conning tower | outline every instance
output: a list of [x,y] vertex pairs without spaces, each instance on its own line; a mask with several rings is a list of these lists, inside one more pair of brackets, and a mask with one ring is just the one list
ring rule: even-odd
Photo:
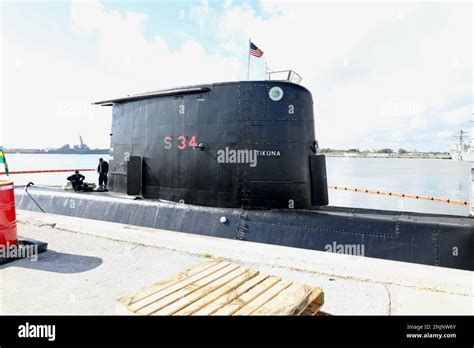
[[94,104],[113,106],[111,141],[110,190],[155,199],[161,199],[191,204],[218,207],[274,208],[306,208],[328,204],[325,159],[323,155],[319,155],[315,134],[312,94],[307,89],[295,83],[280,81],[241,81],[182,87],[98,102]]

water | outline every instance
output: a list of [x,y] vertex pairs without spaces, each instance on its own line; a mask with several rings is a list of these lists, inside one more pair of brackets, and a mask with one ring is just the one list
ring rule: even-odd
[[[470,170],[474,163],[458,161],[435,159],[370,158],[352,158],[326,157],[327,165],[328,185],[368,189],[463,200],[469,200],[470,176]],[[468,215],[470,207],[444,203],[361,193],[343,192],[329,189],[329,199],[331,205],[393,210],[462,215]]]
[[[327,157],[328,185],[379,190],[463,200],[469,200],[469,192],[470,170],[474,162],[460,162],[448,160],[381,158],[351,158]],[[359,193],[336,191],[329,189],[330,205],[393,210],[462,215],[468,215],[469,207],[443,203]],[[96,168],[100,157],[109,160],[109,155],[13,154],[7,154],[7,158],[11,171],[47,169],[57,169]],[[63,185],[69,173],[50,173],[46,174],[11,175],[16,185],[23,185],[31,181],[38,185]],[[95,172],[83,172],[87,182],[97,182],[98,177]],[[4,175],[0,179],[6,179]]]
[[[10,179],[14,181],[15,185],[24,185],[31,181],[38,185],[64,185],[66,182],[66,177],[72,174],[75,169],[92,169],[97,168],[99,158],[103,158],[108,161],[110,156],[106,154],[75,155],[53,154],[6,154],[6,156],[10,171],[44,170],[61,169],[71,169],[71,173],[56,173],[28,174],[10,175]],[[85,181],[98,184],[98,176],[96,172],[83,172],[82,174],[86,177]],[[0,179],[6,179],[6,175],[0,175]],[[3,168],[0,164],[0,171],[3,172]]]

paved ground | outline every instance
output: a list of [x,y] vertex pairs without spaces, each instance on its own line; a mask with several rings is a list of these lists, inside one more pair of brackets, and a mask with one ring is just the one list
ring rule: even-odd
[[[332,314],[396,314],[443,313],[472,314],[472,290],[467,285],[472,272],[456,271],[448,273],[460,283],[459,287],[448,278],[445,284],[434,281],[432,289],[426,287],[426,282],[432,282],[430,277],[424,279],[421,273],[415,285],[403,277],[396,281],[385,281],[386,274],[376,270],[372,274],[367,270],[353,271],[346,263],[356,264],[367,267],[367,262],[375,262],[365,258],[349,259],[345,256],[305,250],[185,234],[61,216],[21,211],[19,215],[19,232],[21,236],[49,242],[49,250],[39,256],[38,261],[20,260],[0,267],[0,314],[114,314],[116,299],[122,295],[136,290],[169,275],[177,273],[192,265],[207,260],[203,254],[226,258],[265,273],[278,275],[298,282],[320,286],[324,289],[326,302],[323,309]],[[434,272],[434,267],[424,266],[427,274]],[[404,264],[384,261],[387,265]],[[320,261],[322,256],[328,261]],[[386,273],[392,273],[389,268]],[[428,299],[423,302],[420,298]]]

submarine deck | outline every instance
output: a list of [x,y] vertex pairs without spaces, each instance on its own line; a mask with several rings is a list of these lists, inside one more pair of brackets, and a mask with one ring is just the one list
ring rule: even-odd
[[272,245],[262,248],[262,244],[177,232],[65,216],[18,210],[19,236],[41,240],[49,243],[49,250],[39,255],[37,262],[25,259],[0,266],[2,300],[0,304],[0,314],[115,314],[115,299],[126,293],[134,291],[157,279],[176,273],[189,266],[201,262],[210,256],[222,258],[262,272],[274,274],[294,281],[322,287],[325,293],[324,311],[334,315],[363,314],[387,315],[410,314],[473,314],[472,272],[467,271],[317,251]]
[[472,250],[474,235],[474,220],[468,217],[352,208],[324,207],[311,210],[284,209],[264,210],[252,210],[233,208],[221,208],[191,205],[160,200],[136,199],[136,197],[113,193],[81,193],[35,188],[27,194],[22,190],[15,190],[17,207],[21,209],[125,224],[222,238],[307,249],[338,252],[342,246],[345,252],[375,258],[468,270],[473,271]]
[[[434,222],[459,224],[467,226],[474,226],[474,219],[467,216],[427,213],[373,209],[349,207],[333,206],[328,206],[314,207],[313,209],[301,210],[294,210],[304,212],[314,212],[332,215],[357,216],[365,216],[375,218],[400,218],[422,222]],[[135,202],[147,204],[161,203],[170,205],[183,206],[183,204],[171,201],[156,199],[150,199],[137,196],[130,196],[125,194],[113,192],[76,192],[53,187],[31,187],[28,192],[34,193],[56,195],[67,197],[71,197],[71,194],[80,197],[88,197],[94,199],[108,199],[112,201]],[[23,186],[15,186],[15,193],[23,192]],[[220,208],[202,206],[193,206],[205,209],[222,209]],[[232,208],[222,208],[224,211]],[[21,209],[21,205],[18,207]]]

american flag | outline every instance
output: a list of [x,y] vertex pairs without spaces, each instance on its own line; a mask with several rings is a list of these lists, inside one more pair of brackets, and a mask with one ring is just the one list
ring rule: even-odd
[[250,47],[249,54],[256,57],[262,57],[262,56],[264,52],[257,47],[256,45],[251,42],[250,43]]

